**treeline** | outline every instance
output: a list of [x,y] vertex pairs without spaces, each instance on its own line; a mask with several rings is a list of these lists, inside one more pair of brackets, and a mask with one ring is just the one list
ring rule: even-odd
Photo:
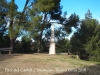
[[89,60],[100,61],[100,23],[97,21],[99,20],[97,20],[92,17],[92,13],[90,11],[89,9],[85,15],[85,19],[81,20],[80,22],[80,26],[77,31],[78,32],[75,32],[70,41],[72,52],[73,53],[77,54],[83,59]]
[[[5,0],[1,0],[0,3],[0,48],[5,47],[12,47],[13,52],[21,53],[25,53],[44,52],[48,52],[49,48],[50,41],[51,35],[51,26],[52,22],[50,21],[54,21],[57,22],[53,24],[57,25],[59,24],[63,26],[58,27],[60,28],[55,27],[55,33],[56,51],[58,53],[63,52],[67,52],[72,54],[76,54],[80,56],[81,59],[89,60],[100,61],[100,48],[99,50],[100,44],[99,38],[100,36],[100,24],[97,20],[92,17],[92,13],[88,10],[85,15],[85,17],[84,19],[80,19],[79,16],[74,13],[73,13],[67,18],[66,19],[67,12],[62,13],[62,7],[60,4],[60,0],[26,0],[26,2],[23,10],[19,12],[17,9],[18,9],[18,7],[16,3],[15,5],[15,0],[12,0],[8,2]],[[65,38],[72,32],[72,28],[73,26],[76,30],[76,31],[72,37],[69,40]],[[19,42],[17,39],[18,37],[22,37],[22,38]]]

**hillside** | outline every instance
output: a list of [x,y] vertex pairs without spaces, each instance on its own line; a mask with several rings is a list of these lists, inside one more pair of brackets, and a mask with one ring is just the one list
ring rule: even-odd
[[56,55],[40,54],[12,54],[10,55],[0,55],[0,75],[100,75],[100,66],[98,62],[85,61],[69,57],[68,55]]

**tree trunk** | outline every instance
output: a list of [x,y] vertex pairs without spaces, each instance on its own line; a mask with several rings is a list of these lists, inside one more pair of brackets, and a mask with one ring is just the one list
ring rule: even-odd
[[43,31],[42,30],[39,37],[38,46],[38,51],[36,52],[40,53],[41,52],[41,48],[42,40],[42,35]]
[[38,42],[38,51],[36,52],[40,53],[41,50],[39,49],[41,49],[40,40]]
[[15,51],[15,39],[14,38],[10,38],[10,46],[12,49],[13,54]]

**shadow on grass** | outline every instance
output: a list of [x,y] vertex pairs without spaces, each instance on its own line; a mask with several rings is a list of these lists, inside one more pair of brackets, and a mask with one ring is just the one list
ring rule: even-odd
[[0,61],[4,61],[8,59],[11,59],[17,56],[22,56],[24,54],[0,54]]
[[0,55],[0,61],[4,61],[10,59],[12,59],[16,57],[26,55],[26,54],[33,55],[47,55],[47,53],[13,53],[11,54],[7,53],[3,53],[1,54]]
[[[98,65],[93,65],[85,67],[77,68],[72,68],[60,69],[55,70],[59,72],[60,73],[52,74],[54,75],[100,75],[100,63],[96,64]],[[62,71],[63,71],[65,72],[60,72]]]

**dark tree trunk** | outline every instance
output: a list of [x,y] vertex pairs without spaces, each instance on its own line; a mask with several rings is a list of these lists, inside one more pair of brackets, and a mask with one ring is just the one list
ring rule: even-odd
[[13,54],[15,51],[15,38],[10,38],[10,46],[12,49]]
[[41,48],[40,45],[41,47],[40,43],[40,39],[38,42],[38,51],[36,52],[40,53],[41,49],[40,51]]
[[[41,31],[38,42],[38,52],[37,50],[38,53],[42,52],[41,46],[42,42],[42,37],[43,31],[45,27],[44,25],[41,30]],[[45,14],[44,17],[43,24],[45,25],[46,24],[45,21],[46,19],[47,21],[46,16],[47,18],[47,13],[43,13]]]
[[42,51],[41,47],[42,41],[42,35],[43,31],[42,30],[39,37],[38,46],[38,51],[36,52],[40,53]]

